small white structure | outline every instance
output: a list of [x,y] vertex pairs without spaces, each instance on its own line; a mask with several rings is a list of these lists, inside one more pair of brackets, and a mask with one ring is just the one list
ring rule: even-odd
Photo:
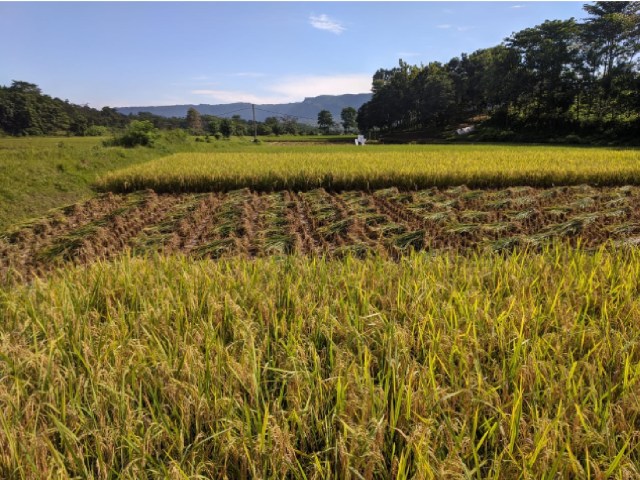
[[471,125],[473,126],[470,126],[462,128],[456,130],[457,135],[463,135],[468,134],[474,131],[475,130],[475,126]]
[[365,145],[366,141],[364,135],[358,135],[357,139],[355,139],[355,145]]

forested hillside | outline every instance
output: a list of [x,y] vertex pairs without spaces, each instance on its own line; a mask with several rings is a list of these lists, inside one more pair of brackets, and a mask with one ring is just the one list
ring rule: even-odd
[[[212,115],[201,115],[193,108],[189,108],[186,117],[168,117],[144,111],[125,115],[114,108],[106,107],[99,110],[86,106],[75,105],[67,101],[44,94],[36,84],[14,80],[9,87],[0,86],[0,133],[16,136],[66,135],[73,136],[94,136],[107,135],[122,131],[126,128],[140,128],[132,121],[145,122],[145,128],[165,130],[185,129],[194,135],[212,135],[228,137],[232,135],[241,136],[253,133],[253,124],[237,115],[229,117],[219,117]],[[257,130],[260,135],[301,134],[314,134],[318,131],[311,126],[298,122],[297,118],[288,116],[278,117],[272,115],[257,123]]]
[[474,123],[484,120],[494,127],[491,133],[498,140],[551,137],[571,134],[598,135],[612,139],[637,136],[639,131],[640,81],[638,58],[640,39],[639,2],[598,2],[584,6],[586,20],[549,20],[539,25],[514,33],[499,45],[453,58],[448,63],[432,62],[426,65],[411,65],[401,60],[396,68],[380,68],[373,76],[373,99],[362,106],[358,113],[358,126],[365,131],[392,132],[429,129],[436,132],[465,122]]
[[89,135],[100,135],[108,132],[104,127],[119,128],[123,127],[129,123],[129,119],[108,107],[99,110],[85,106],[75,105],[66,100],[62,100],[42,93],[41,89],[35,84],[23,81],[13,81],[9,87],[0,86],[0,130],[8,134],[17,136],[28,135],[52,135],[56,134]]

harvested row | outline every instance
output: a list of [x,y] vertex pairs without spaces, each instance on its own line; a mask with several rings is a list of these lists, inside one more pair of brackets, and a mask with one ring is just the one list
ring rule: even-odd
[[[57,228],[49,230],[48,235],[39,234],[42,225],[50,225],[54,223],[53,219],[47,218],[11,232],[0,239],[0,251],[2,258],[0,265],[0,272],[12,270],[28,274],[41,273],[51,267],[69,261],[88,262],[96,258],[108,258],[131,245],[133,239],[137,238],[145,226],[161,222],[171,209],[183,201],[184,196],[159,196],[150,191],[121,198],[114,198],[110,195],[65,209],[69,214],[69,218],[57,219]],[[57,217],[61,213],[56,211],[53,215]]]
[[243,189],[225,193],[158,195],[150,191],[123,196],[109,194],[56,212],[44,219],[15,229],[0,238],[0,272],[4,278],[10,270],[29,276],[47,271],[68,261],[89,262],[97,258],[108,258],[128,248],[138,255],[159,251],[215,258],[233,255],[253,257],[293,253],[336,256],[374,252],[396,257],[409,250],[450,250],[480,248],[501,251],[520,246],[537,248],[551,240],[561,238],[591,248],[609,241],[630,245],[640,244],[640,187],[597,188],[586,186],[539,189],[522,187],[499,190],[471,190],[465,187],[402,192],[394,188],[368,193],[360,191],[333,193],[320,189],[297,193],[288,191],[263,193]]
[[44,251],[63,238],[67,238],[67,246],[71,248],[99,226],[106,223],[109,219],[122,214],[143,200],[143,195],[137,194],[125,196],[108,193],[83,203],[52,211],[49,216],[27,223],[23,224],[0,237],[0,274],[10,265],[19,270],[30,270],[37,267],[36,257],[38,252]]

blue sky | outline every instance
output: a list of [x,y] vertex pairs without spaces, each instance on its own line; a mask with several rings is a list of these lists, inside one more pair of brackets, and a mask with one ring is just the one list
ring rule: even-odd
[[47,94],[97,108],[127,106],[246,102],[263,103],[284,103],[322,94],[362,93],[370,91],[371,77],[378,68],[392,68],[400,57],[412,64],[445,61],[462,53],[496,45],[513,32],[536,25],[547,19],[585,18],[582,2],[173,2],[0,2],[0,85],[9,85],[12,80],[23,80],[38,84]]

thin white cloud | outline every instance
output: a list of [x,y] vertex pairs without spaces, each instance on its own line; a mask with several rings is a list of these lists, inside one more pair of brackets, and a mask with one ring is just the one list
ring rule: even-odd
[[436,28],[443,29],[448,29],[452,27],[452,25],[448,24],[439,24],[441,25],[437,25]]
[[94,108],[101,108],[105,106],[114,108],[125,107],[159,106],[176,105],[180,105],[192,103],[192,99],[187,97],[164,95],[165,96],[142,98],[138,97],[134,98],[123,98],[125,97],[101,99],[95,103],[89,103]]
[[442,12],[446,14],[453,14],[454,12],[454,10],[446,8],[447,9],[443,9]]
[[234,103],[239,102],[244,103],[267,104],[286,103],[289,101],[288,97],[284,96],[257,95],[252,93],[240,91],[228,90],[191,90],[192,94],[205,96],[208,102],[223,103]]
[[462,32],[468,31],[475,28],[476,27],[468,26],[458,26],[460,27],[456,27],[457,31]]
[[525,8],[524,5],[515,5],[510,7],[512,9],[518,9]]
[[369,92],[371,88],[371,75],[368,73],[364,74],[347,74],[327,76],[308,76],[292,77],[286,78],[281,82],[268,87],[269,90],[284,95],[288,95],[292,101],[298,101],[305,97],[309,97],[321,95],[337,95],[351,93],[362,93]]
[[341,35],[340,34],[347,29],[339,22],[331,18],[325,14],[319,15],[310,15],[309,21],[312,26],[317,29],[328,31],[337,35]]
[[301,101],[306,97],[313,97],[321,95],[334,95],[364,93],[369,92],[371,87],[371,74],[350,74],[326,76],[295,76],[287,77],[278,82],[261,86],[264,93],[252,93],[243,91],[216,89],[192,90],[191,94],[204,96],[208,102],[225,103],[242,102],[260,104],[267,104],[288,103]]

